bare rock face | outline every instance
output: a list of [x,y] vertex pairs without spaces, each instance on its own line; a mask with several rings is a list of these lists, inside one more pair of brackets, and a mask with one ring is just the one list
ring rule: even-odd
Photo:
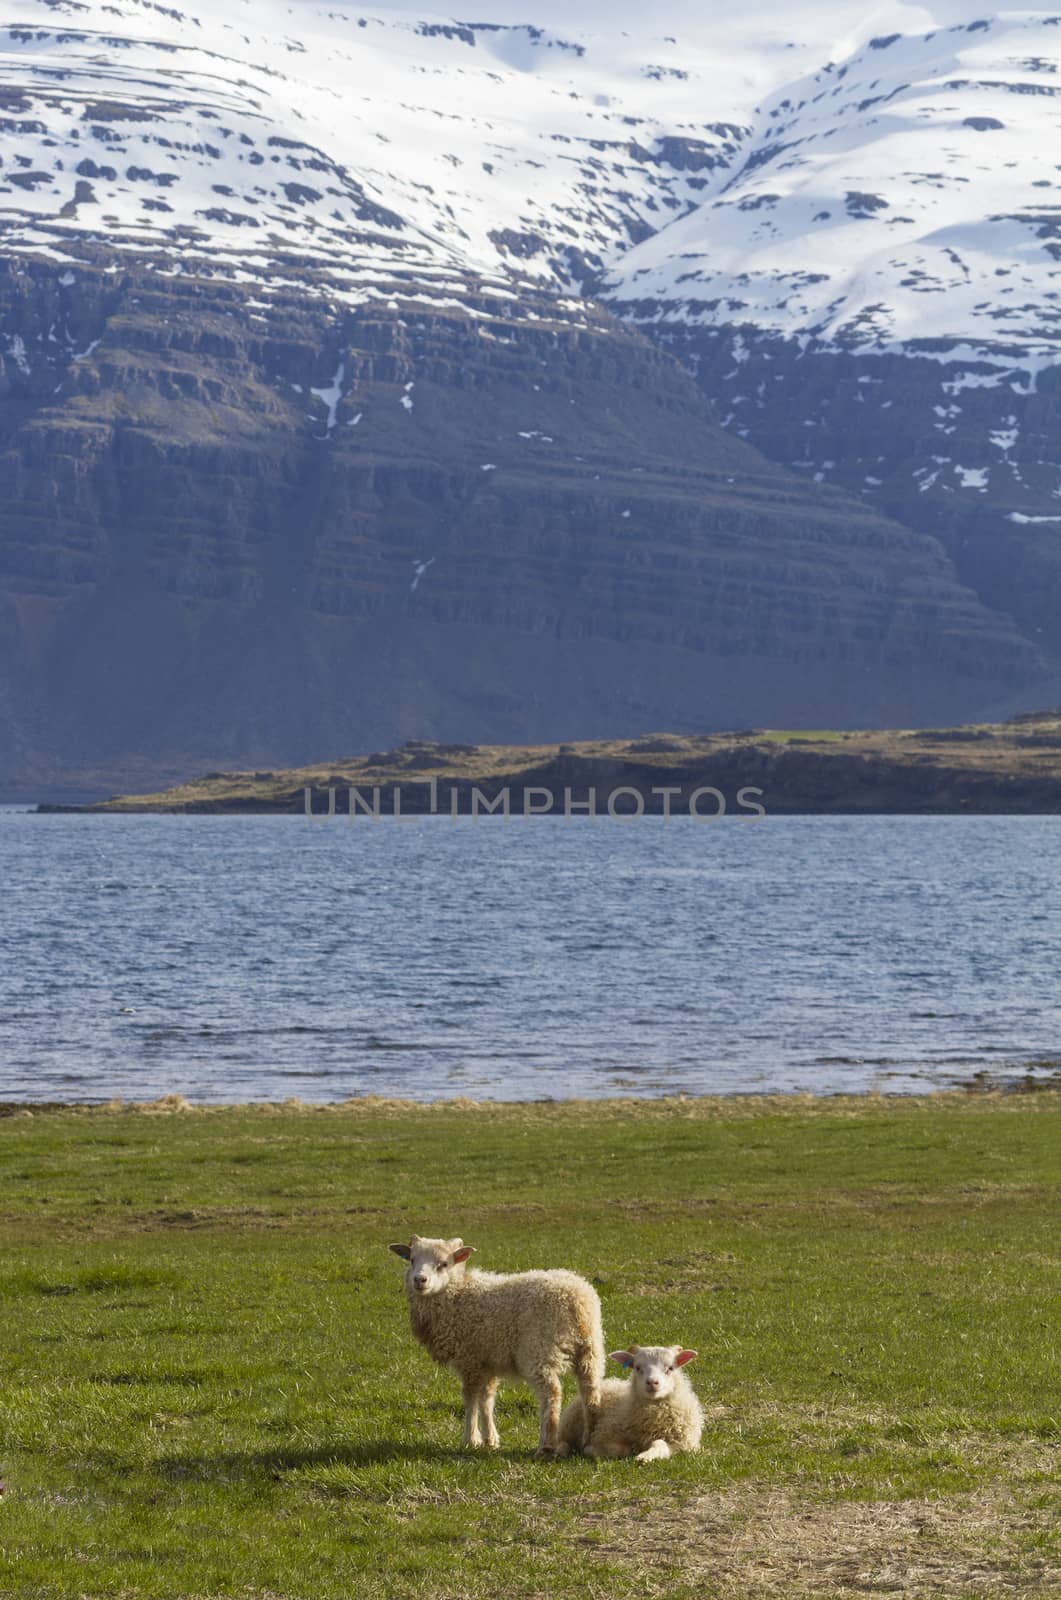
[[25,262],[0,276],[0,328],[22,328],[22,363],[7,363],[0,407],[0,661],[0,764],[9,785],[121,786],[215,766],[300,762],[330,750],[372,749],[405,737],[507,741],[629,733],[652,727],[949,721],[1020,697],[1043,671],[1034,648],[962,587],[939,544],[834,491],[801,482],[714,426],[695,383],[668,356],[600,311],[565,317],[545,295],[512,313],[487,296],[441,310],[393,299],[336,313],[295,286],[257,307],[234,284],[114,264],[104,249],[66,285],[53,264]]
[[[993,610],[1004,613],[1061,668],[1061,506],[1057,441],[1061,433],[1061,364],[1029,374],[1015,349],[1008,365],[997,350],[989,362],[944,347],[886,355],[804,344],[743,325],[714,327],[653,330],[661,345],[697,373],[702,388],[735,433],[805,480],[838,487],[895,520],[940,540],[959,578]],[[654,316],[658,308],[646,303],[642,310]]]

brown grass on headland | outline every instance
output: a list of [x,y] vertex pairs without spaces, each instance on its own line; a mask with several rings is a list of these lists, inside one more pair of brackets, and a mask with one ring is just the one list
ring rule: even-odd
[[347,788],[383,792],[385,812],[396,787],[402,788],[404,810],[426,808],[427,785],[435,779],[445,808],[451,788],[467,795],[474,786],[491,795],[508,786],[516,796],[524,785],[540,785],[559,795],[563,787],[596,787],[601,810],[611,789],[626,784],[649,798],[653,784],[680,784],[679,809],[696,784],[717,784],[727,790],[732,811],[740,783],[763,786],[768,809],[783,811],[944,811],[961,809],[1061,811],[1061,710],[1017,718],[1010,722],[943,729],[847,730],[749,730],[701,735],[665,733],[633,738],[544,745],[461,745],[412,740],[397,749],[277,771],[218,771],[159,792],[117,796],[86,809],[106,811],[268,812],[301,810],[306,787],[321,796],[330,788],[340,791],[342,813]]

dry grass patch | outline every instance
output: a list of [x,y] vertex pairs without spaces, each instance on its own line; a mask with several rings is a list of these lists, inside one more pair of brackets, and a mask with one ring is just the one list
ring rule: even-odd
[[786,1488],[745,1484],[670,1507],[656,1499],[642,1502],[641,1514],[588,1513],[586,1521],[604,1534],[595,1548],[600,1556],[634,1566],[644,1575],[647,1593],[668,1594],[676,1582],[717,1600],[759,1600],[768,1596],[794,1600],[842,1600],[869,1595],[895,1596],[905,1600],[947,1600],[970,1597],[1061,1595],[1061,1549],[1057,1543],[1061,1492],[1038,1496],[1039,1504],[1000,1484],[973,1494],[937,1499],[822,1503]]

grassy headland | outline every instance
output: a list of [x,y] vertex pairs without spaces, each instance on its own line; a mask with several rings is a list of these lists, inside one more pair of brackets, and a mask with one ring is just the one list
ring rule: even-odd
[[[328,1108],[34,1110],[0,1117],[3,1344],[0,1438],[7,1493],[0,1507],[0,1591],[11,1600],[230,1600],[349,1600],[694,1597],[1061,1595],[1061,1094],[1033,1096],[945,1096],[920,1100],[721,1100],[424,1107],[369,1101]],[[709,1419],[700,1454],[655,1465],[532,1462],[537,1417],[529,1390],[502,1387],[499,1455],[461,1455],[458,1383],[413,1345],[390,1241],[412,1230],[463,1234],[488,1268],[568,1264],[599,1284],[609,1345],[679,1339],[701,1351],[693,1375]]]
[[[563,808],[565,788],[579,804],[593,788],[601,813],[615,789],[636,790],[648,812],[659,812],[668,803],[676,814],[688,813],[690,796],[699,788],[716,788],[725,798],[729,813],[741,814],[740,790],[753,788],[770,814],[926,812],[1061,813],[1061,712],[1017,718],[1008,723],[933,730],[839,731],[752,730],[699,736],[662,734],[631,740],[607,740],[543,746],[470,746],[411,741],[399,749],[279,771],[216,772],[158,793],[119,796],[89,807],[42,806],[42,810],[91,810],[105,812],[269,813],[302,810],[306,788],[313,789],[318,810],[326,806],[325,790],[336,789],[338,811],[348,810],[347,789],[356,787],[369,805],[378,789],[383,812],[392,811],[397,788],[403,813],[428,811],[434,781],[437,809],[469,812],[474,788],[490,802],[507,789],[514,812],[523,811],[525,792],[537,789],[555,811]],[[698,805],[709,816],[718,805],[707,796]],[[635,802],[629,794],[616,804],[629,812]],[[652,791],[670,786],[669,801]]]

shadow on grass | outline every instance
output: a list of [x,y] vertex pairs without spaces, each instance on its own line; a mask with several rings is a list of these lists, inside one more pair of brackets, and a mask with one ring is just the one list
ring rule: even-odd
[[367,1467],[397,1462],[424,1464],[482,1460],[525,1461],[532,1459],[530,1451],[513,1449],[467,1451],[456,1447],[381,1439],[346,1445],[299,1448],[281,1448],[229,1452],[213,1455],[174,1455],[160,1458],[155,1469],[170,1479],[205,1481],[237,1477],[282,1479],[289,1474],[315,1468]]

